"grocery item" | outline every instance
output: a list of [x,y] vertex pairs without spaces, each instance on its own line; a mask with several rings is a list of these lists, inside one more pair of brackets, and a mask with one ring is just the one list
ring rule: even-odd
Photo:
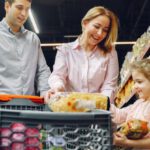
[[48,105],[51,110],[55,112],[86,112],[95,109],[100,109],[107,110],[109,104],[108,97],[105,96],[101,94],[97,93],[80,93],[76,92],[68,93],[62,92],[64,93],[58,93],[52,96],[49,101]]
[[43,146],[41,142],[40,144],[40,131],[41,129],[37,127],[29,127],[23,123],[21,122],[14,122],[10,124],[6,127],[1,126],[0,129],[0,150],[43,150],[42,148]]
[[128,139],[139,139],[145,136],[149,131],[148,126],[148,122],[136,119],[132,119],[134,120],[131,120],[125,123],[121,126],[120,131],[121,133],[125,134]]

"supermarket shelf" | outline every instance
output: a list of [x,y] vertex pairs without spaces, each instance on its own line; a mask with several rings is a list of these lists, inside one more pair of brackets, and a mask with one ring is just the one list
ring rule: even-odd
[[143,59],[143,58],[150,48],[150,43],[148,43],[145,47],[141,53],[141,55],[136,59],[139,60]]
[[124,106],[135,94],[135,90],[134,92],[131,92],[131,94],[123,100],[120,104],[119,106],[118,104],[118,108],[120,108]]
[[[143,59],[144,55],[147,53],[150,48],[150,43],[146,46],[145,47],[142,52],[140,56],[136,58],[133,58],[139,60]],[[129,71],[126,78],[120,85],[118,91],[120,92],[127,82],[131,76],[131,74]],[[133,60],[133,59],[132,58],[132,60]]]
[[126,84],[131,77],[131,73],[129,72],[127,75],[126,79],[120,84],[118,91],[119,92],[123,89]]
[[[150,43],[148,43],[141,52],[140,56],[136,58],[136,57],[133,59],[138,60],[142,60],[147,52],[150,50]],[[126,77],[126,78],[119,86],[118,93],[121,93],[123,89],[126,85],[131,77],[131,73],[129,72]],[[131,95],[127,97],[123,100],[121,100],[119,105],[116,105],[120,108],[126,103],[133,97],[134,94],[135,96],[135,92],[131,92]],[[117,98],[118,97],[114,98],[117,99]]]

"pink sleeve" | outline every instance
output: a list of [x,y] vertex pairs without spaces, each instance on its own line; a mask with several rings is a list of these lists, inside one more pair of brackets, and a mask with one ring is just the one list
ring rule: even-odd
[[101,88],[101,91],[100,92],[104,94],[105,95],[106,95],[110,98],[110,102],[113,103],[114,103],[114,98],[116,91],[118,79],[119,69],[118,58],[116,50],[112,50],[109,56],[109,61],[106,75],[105,80]]
[[118,125],[124,123],[126,121],[128,113],[130,113],[130,110],[133,110],[131,109],[132,105],[131,105],[127,107],[121,108],[122,109],[117,108],[114,104],[111,104],[110,111],[111,111],[112,121]]
[[150,108],[145,116],[147,122],[148,120],[149,133],[144,137],[146,137],[150,138]]
[[66,60],[65,58],[67,54],[66,51],[66,46],[62,46],[58,47],[58,49],[55,60],[55,63],[53,67],[53,71],[49,78],[48,82],[50,87],[53,89],[54,88],[63,87],[65,88],[66,81],[68,68],[67,67]]

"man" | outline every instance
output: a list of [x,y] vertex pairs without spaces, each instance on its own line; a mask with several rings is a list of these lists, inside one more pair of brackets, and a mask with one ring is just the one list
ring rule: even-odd
[[43,53],[40,46],[40,41],[36,34],[30,31],[26,30],[23,26],[27,19],[28,18],[29,10],[31,7],[31,0],[5,0],[5,8],[6,14],[4,19],[0,23],[0,94],[15,94],[30,95],[34,95],[39,92],[41,96],[44,96],[46,92],[49,88],[48,83],[48,78],[50,74],[50,70],[46,63]]

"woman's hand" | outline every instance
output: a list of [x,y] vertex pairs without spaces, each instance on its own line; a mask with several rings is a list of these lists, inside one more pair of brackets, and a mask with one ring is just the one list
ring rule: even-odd
[[65,90],[65,88],[61,86],[62,87],[58,87],[52,90],[56,93],[57,92],[64,92]]
[[52,89],[48,89],[50,90],[46,91],[42,97],[44,98],[44,102],[47,104],[52,94],[54,94],[54,91]]
[[46,104],[49,102],[51,96],[58,92],[64,92],[66,90],[62,87],[57,88],[48,90],[44,96],[44,100]]

